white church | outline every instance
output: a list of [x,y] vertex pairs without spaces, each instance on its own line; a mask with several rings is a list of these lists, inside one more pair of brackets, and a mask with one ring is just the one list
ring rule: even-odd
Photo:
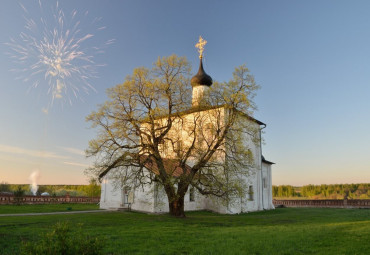
[[[185,197],[184,206],[185,211],[206,210],[224,214],[234,214],[264,210],[275,209],[272,200],[272,190],[271,167],[274,163],[267,160],[262,156],[261,137],[261,130],[267,126],[263,123],[242,113],[239,117],[258,131],[258,143],[252,142],[253,138],[243,134],[244,143],[253,154],[253,166],[248,171],[248,175],[240,177],[244,178],[247,186],[248,193],[244,196],[229,204],[221,202],[219,198],[209,195],[208,196],[200,194],[196,189],[190,186]],[[142,212],[155,213],[164,213],[169,212],[168,200],[163,188],[154,182],[141,187],[133,188],[124,184],[118,185],[114,181],[114,173],[109,173],[102,178],[100,206],[101,209],[129,209]],[[200,57],[200,64],[198,72],[191,80],[192,90],[192,103],[194,107],[201,101],[203,96],[212,84],[212,78],[204,72],[202,61]],[[189,117],[191,119],[194,114],[200,114],[192,109],[185,114],[185,118]],[[147,170],[156,173],[155,165],[146,165]],[[222,112],[227,110],[222,106],[216,109]],[[184,143],[186,143],[187,137],[182,137]]]

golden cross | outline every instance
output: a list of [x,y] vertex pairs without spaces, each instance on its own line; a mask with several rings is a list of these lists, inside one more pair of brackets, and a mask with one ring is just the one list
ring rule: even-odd
[[195,46],[198,50],[199,54],[199,58],[202,59],[203,55],[204,47],[206,45],[207,41],[205,40],[200,36],[199,35],[199,40],[197,44]]

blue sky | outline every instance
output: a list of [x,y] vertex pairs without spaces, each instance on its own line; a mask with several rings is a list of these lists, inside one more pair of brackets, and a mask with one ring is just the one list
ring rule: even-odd
[[96,91],[90,90],[88,95],[82,93],[70,104],[57,98],[46,114],[42,111],[50,104],[51,95],[47,93],[47,83],[41,78],[39,87],[30,89],[31,83],[16,79],[20,74],[9,70],[30,68],[13,62],[6,53],[11,51],[8,44],[12,38],[19,40],[21,32],[25,32],[25,17],[37,20],[43,16],[49,28],[55,26],[50,15],[57,2],[42,0],[42,11],[37,1],[25,1],[3,0],[0,5],[0,180],[12,183],[29,183],[29,175],[37,169],[40,173],[39,182],[45,184],[86,184],[87,178],[82,172],[92,161],[84,157],[83,152],[96,133],[85,121],[85,117],[107,99],[104,90],[119,83],[138,66],[150,66],[158,57],[174,54],[187,57],[192,64],[194,74],[198,67],[198,56],[194,46],[201,34],[208,42],[205,49],[204,67],[214,80],[222,81],[230,79],[235,67],[245,63],[261,87],[256,98],[259,109],[255,114],[256,118],[266,123],[264,152],[265,158],[277,163],[273,167],[273,184],[301,185],[305,184],[370,182],[369,132],[370,118],[370,2],[366,1],[118,1],[59,1],[59,8],[68,16],[76,9],[76,20],[80,21],[80,35],[89,34],[95,35],[80,44],[89,53],[93,46],[100,47],[108,40],[115,39],[115,43],[105,46],[102,54],[92,52],[95,63],[106,65],[97,68],[98,77],[89,81]]

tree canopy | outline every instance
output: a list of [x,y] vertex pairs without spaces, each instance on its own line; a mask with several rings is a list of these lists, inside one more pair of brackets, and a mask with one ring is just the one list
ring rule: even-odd
[[301,187],[294,187],[289,185],[285,185],[273,186],[272,188],[273,198],[298,198],[321,199],[342,199],[346,197],[350,199],[370,199],[370,183],[361,183],[359,184],[339,184],[305,185]]
[[253,98],[258,87],[249,71],[244,65],[235,69],[232,79],[228,82],[215,82],[205,94],[201,104],[192,107],[192,89],[190,85],[190,74],[191,68],[186,58],[173,56],[158,58],[151,69],[143,67],[137,68],[127,77],[123,83],[107,90],[109,100],[86,118],[98,130],[96,138],[90,141],[87,155],[95,157],[95,165],[86,172],[101,178],[107,174],[133,188],[150,183],[160,184],[164,189],[168,198],[170,213],[176,216],[184,216],[184,196],[190,185],[197,189],[201,194],[216,196],[228,201],[232,198],[246,193],[245,179],[239,177],[248,175],[248,170],[254,163],[252,152],[245,143],[244,135],[248,134],[255,143],[259,141],[259,129],[251,116],[256,108]]

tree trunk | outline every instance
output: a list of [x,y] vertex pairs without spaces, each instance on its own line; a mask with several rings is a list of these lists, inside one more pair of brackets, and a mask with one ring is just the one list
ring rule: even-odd
[[184,208],[184,196],[177,198],[173,198],[171,199],[170,197],[168,198],[169,202],[169,207],[170,215],[177,217],[185,217]]

